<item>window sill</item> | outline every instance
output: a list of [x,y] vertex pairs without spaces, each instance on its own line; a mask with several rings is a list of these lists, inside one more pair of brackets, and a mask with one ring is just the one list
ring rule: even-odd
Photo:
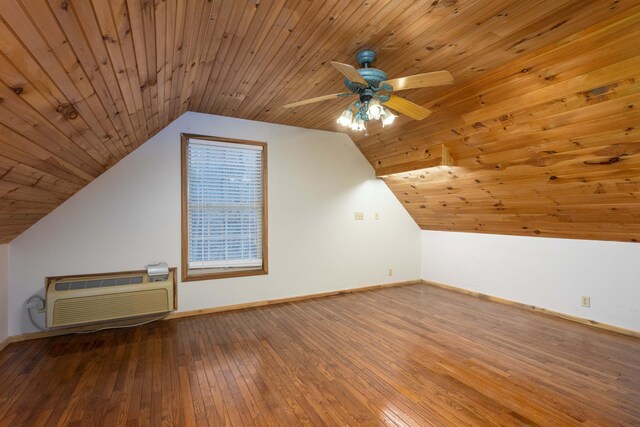
[[260,275],[265,275],[269,273],[265,267],[258,267],[260,268],[244,269],[237,269],[220,271],[210,270],[204,270],[200,273],[197,273],[198,270],[189,270],[183,271],[182,278],[182,282],[200,281],[218,279],[240,277]]

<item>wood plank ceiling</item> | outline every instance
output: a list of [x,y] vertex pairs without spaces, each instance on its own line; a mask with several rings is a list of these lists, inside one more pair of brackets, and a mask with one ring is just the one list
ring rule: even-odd
[[374,168],[403,165],[412,170],[429,148],[444,142],[458,165],[390,176],[384,179],[422,228],[432,229],[634,241],[640,240],[640,152],[637,127],[640,62],[640,6],[632,0],[431,0],[427,1],[179,0],[0,0],[0,244],[11,240],[187,110],[311,128],[342,131],[334,121],[349,100],[336,100],[286,111],[281,105],[301,99],[341,91],[343,78],[328,64],[332,60],[354,64],[354,54],[363,47],[377,50],[379,59],[374,65],[397,77],[447,68],[457,81],[453,86],[402,92],[403,97],[432,109],[435,113],[421,123],[402,117],[391,127],[372,126],[369,136],[350,134]]

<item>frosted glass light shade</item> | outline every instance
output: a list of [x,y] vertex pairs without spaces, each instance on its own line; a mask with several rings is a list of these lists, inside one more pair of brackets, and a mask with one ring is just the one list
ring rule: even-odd
[[381,116],[383,112],[383,108],[379,101],[375,98],[370,101],[367,113],[369,117],[376,120],[380,119]]
[[337,122],[341,125],[346,127],[351,125],[352,124],[353,114],[351,110],[352,109],[346,109],[337,120]]
[[383,126],[386,126],[392,124],[396,117],[391,111],[386,108],[383,107],[383,110],[381,115],[382,121]]

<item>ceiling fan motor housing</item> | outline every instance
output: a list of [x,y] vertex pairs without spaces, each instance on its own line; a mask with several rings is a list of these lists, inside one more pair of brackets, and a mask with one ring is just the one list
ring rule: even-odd
[[[358,73],[367,81],[368,85],[372,88],[377,88],[380,83],[384,81],[389,80],[387,74],[381,70],[373,68],[363,68],[361,69],[357,69]],[[345,78],[344,81],[345,86],[352,92],[357,93],[361,93],[365,88],[360,84],[351,82],[348,78]]]
[[[376,53],[372,50],[363,50],[356,53],[356,58],[359,64],[360,64],[365,68],[357,69],[357,71],[367,82],[370,88],[377,88],[381,82],[388,80],[388,76],[384,71],[374,68],[368,68],[371,63],[376,59]],[[351,82],[347,77],[344,81],[346,87],[351,91],[355,93],[362,94],[366,88],[359,84]]]

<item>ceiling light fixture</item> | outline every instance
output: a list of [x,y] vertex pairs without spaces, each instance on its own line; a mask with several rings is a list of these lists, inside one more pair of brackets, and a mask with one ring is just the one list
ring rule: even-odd
[[349,108],[345,110],[337,120],[337,124],[338,123],[343,126],[351,126],[352,121],[353,117],[353,112],[350,106]]
[[367,113],[369,117],[379,121],[380,118],[384,107],[382,106],[377,98],[373,98],[369,103]]
[[393,114],[390,110],[385,107],[383,107],[382,113],[381,115],[383,127],[392,124],[393,122],[397,116]]
[[344,84],[347,91],[312,98],[284,105],[284,108],[294,108],[317,102],[352,96],[357,96],[358,100],[350,104],[337,120],[340,125],[356,130],[364,130],[366,137],[369,121],[374,120],[381,120],[384,127],[392,124],[396,117],[386,106],[415,120],[423,120],[431,114],[430,110],[396,95],[392,92],[404,90],[452,84],[454,79],[449,72],[444,70],[393,79],[389,79],[387,75],[383,70],[370,67],[376,58],[376,53],[371,50],[361,50],[356,55],[356,60],[363,67],[358,69],[348,64],[331,61],[331,65],[344,75]]
[[382,99],[372,91],[366,89],[359,100],[353,102],[345,109],[337,120],[340,125],[350,128],[356,131],[364,131],[367,136],[368,125],[371,120],[382,120],[383,127],[392,123],[396,117],[388,108],[384,107],[381,101],[385,101],[389,98],[382,96]]
[[365,121],[365,119],[361,117],[359,113],[358,113],[356,117],[352,122],[350,126],[352,130],[359,131],[366,130],[367,126],[367,121]]

